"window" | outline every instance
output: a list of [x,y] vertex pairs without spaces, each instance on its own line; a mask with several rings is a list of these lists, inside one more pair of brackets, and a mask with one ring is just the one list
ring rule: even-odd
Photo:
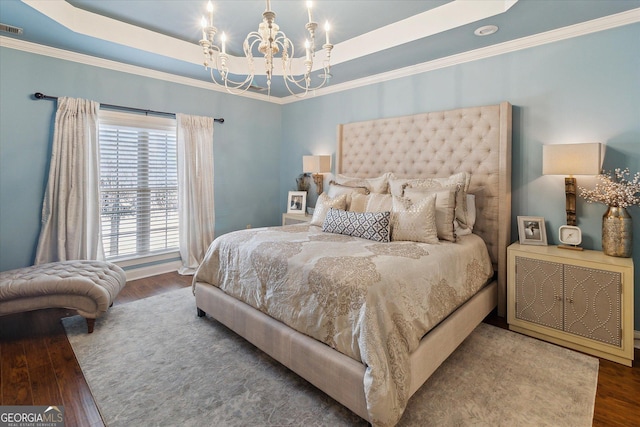
[[100,155],[100,185],[102,237],[105,255],[108,260],[145,256],[179,249],[179,236],[176,134],[176,120],[172,119],[109,111],[100,111],[99,135]]

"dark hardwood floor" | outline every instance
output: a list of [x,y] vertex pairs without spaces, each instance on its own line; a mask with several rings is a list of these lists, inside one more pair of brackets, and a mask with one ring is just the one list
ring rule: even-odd
[[[49,309],[0,317],[0,405],[64,405],[66,426],[104,426],[103,421],[59,319],[75,314],[72,310]],[[640,426],[640,351],[636,350],[634,367],[630,368],[602,359],[600,363],[593,426]],[[113,305],[118,305],[188,286],[191,282],[191,276],[180,276],[176,272],[128,282]],[[491,316],[485,322],[501,327],[506,328],[504,319]]]

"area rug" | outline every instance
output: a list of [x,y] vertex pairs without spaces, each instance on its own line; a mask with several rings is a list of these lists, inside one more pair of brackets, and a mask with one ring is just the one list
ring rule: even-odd
[[[86,322],[78,316],[62,319],[67,335],[107,426],[367,426],[364,421],[211,318],[198,318],[191,289],[186,288],[111,308],[106,315],[97,320],[94,333],[86,334]],[[482,323],[445,362],[412,398],[399,425],[404,426],[591,426],[598,372],[598,359]]]

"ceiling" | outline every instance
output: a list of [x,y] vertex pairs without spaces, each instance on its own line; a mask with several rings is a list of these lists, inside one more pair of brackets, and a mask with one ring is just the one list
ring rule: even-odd
[[[531,37],[559,29],[571,29],[577,24],[597,26],[601,19],[620,17],[616,22],[640,22],[640,0],[391,0],[387,1],[359,0],[318,0],[313,3],[312,14],[321,29],[325,21],[331,22],[332,63],[330,87],[337,87],[377,76],[407,67],[412,67],[518,41],[524,46]],[[23,33],[18,35],[0,31],[1,41],[11,38],[203,81],[210,81],[209,72],[204,69],[201,49],[198,43],[202,33],[199,21],[206,12],[206,0],[0,0],[0,23],[21,28]],[[251,31],[255,31],[265,8],[265,1],[215,0],[214,25],[228,36],[227,49],[229,54],[241,57],[243,38]],[[304,1],[271,0],[271,7],[281,28],[296,45],[296,58],[304,55],[303,43],[306,35],[307,9]],[[279,77],[274,77],[270,97],[279,98],[289,96]],[[485,25],[496,25],[500,29],[494,34],[482,37],[474,35],[474,30]],[[255,76],[254,86],[266,87],[265,77]],[[324,30],[317,35],[317,51],[324,40]],[[236,70],[243,71],[245,62],[239,58]],[[262,71],[259,63],[255,70]]]

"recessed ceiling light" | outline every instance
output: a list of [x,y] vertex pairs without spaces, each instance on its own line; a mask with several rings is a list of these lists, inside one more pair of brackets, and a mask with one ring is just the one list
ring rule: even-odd
[[474,31],[474,34],[478,36],[485,36],[493,34],[498,31],[498,27],[494,25],[487,25],[479,28]]

